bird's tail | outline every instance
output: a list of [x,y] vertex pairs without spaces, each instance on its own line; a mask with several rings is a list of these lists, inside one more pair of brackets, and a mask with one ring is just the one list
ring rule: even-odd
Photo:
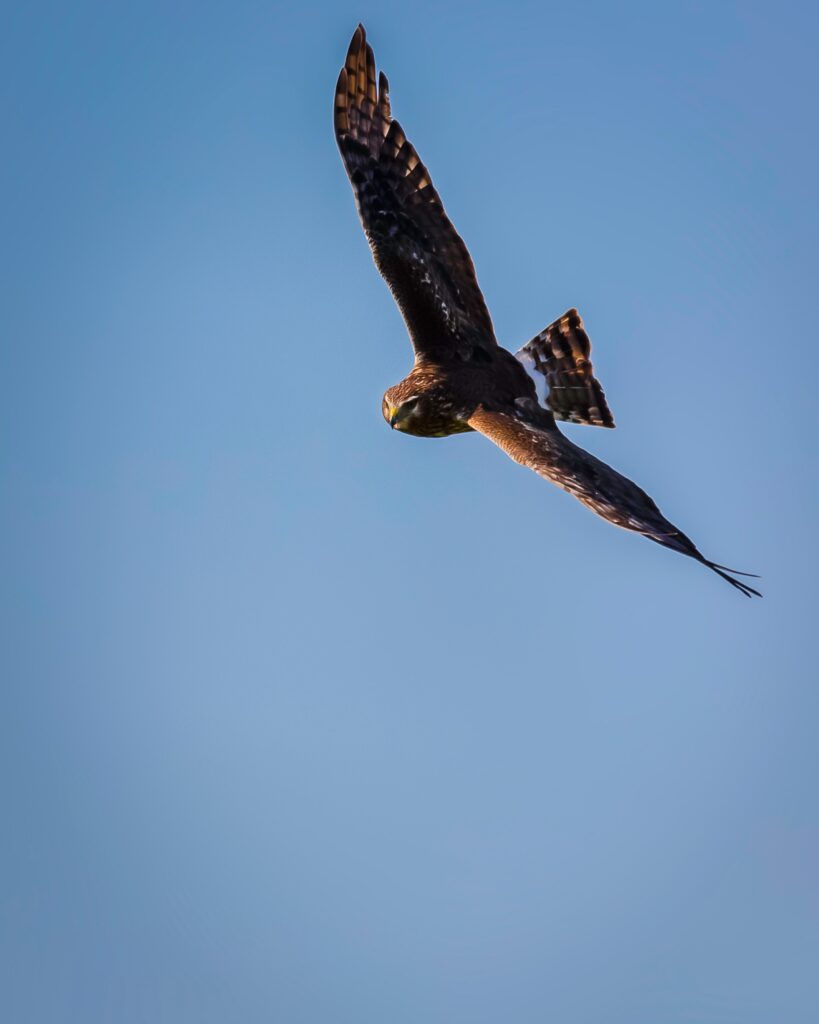
[[595,375],[591,360],[591,344],[578,311],[573,307],[533,338],[515,354],[535,384],[539,400],[560,420],[612,428],[616,425],[601,386]]

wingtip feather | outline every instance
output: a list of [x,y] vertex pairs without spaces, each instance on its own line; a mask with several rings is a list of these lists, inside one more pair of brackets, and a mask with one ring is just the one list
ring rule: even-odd
[[704,564],[718,575],[740,591],[745,596],[749,598],[753,596],[762,598],[762,593],[753,587],[741,580],[736,579],[731,573],[738,575],[758,579],[758,575],[727,568],[703,558]]

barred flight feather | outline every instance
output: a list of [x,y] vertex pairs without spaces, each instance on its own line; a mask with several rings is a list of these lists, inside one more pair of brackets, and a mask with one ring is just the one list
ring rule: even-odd
[[601,385],[596,378],[590,358],[591,344],[578,311],[572,308],[538,334],[515,354],[538,386],[538,395],[542,403],[551,410],[557,419],[590,425],[613,428],[615,424]]

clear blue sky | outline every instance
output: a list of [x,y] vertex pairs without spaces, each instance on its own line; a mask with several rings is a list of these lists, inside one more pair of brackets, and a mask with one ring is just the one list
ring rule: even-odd
[[[0,31],[2,443],[0,1017],[15,1024],[211,1024],[498,1024],[813,1024],[819,1017],[819,845],[816,638],[817,401],[816,17],[808,3],[369,3],[243,3],[16,5]],[[749,602],[698,565],[607,525],[473,434],[430,442],[391,433],[380,417],[380,397],[411,365],[403,324],[370,259],[331,132],[332,89],[351,33],[360,18],[392,83],[393,105],[472,251],[500,340],[515,348],[572,304],[583,313],[618,430],[568,429],[572,437],[638,481],[711,558],[763,573],[764,601]]]

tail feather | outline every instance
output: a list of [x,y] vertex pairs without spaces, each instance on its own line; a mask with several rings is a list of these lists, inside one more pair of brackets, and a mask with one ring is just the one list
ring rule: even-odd
[[560,420],[612,428],[615,424],[601,385],[595,376],[591,360],[591,344],[578,311],[573,307],[532,339],[515,354],[535,384],[539,401]]

